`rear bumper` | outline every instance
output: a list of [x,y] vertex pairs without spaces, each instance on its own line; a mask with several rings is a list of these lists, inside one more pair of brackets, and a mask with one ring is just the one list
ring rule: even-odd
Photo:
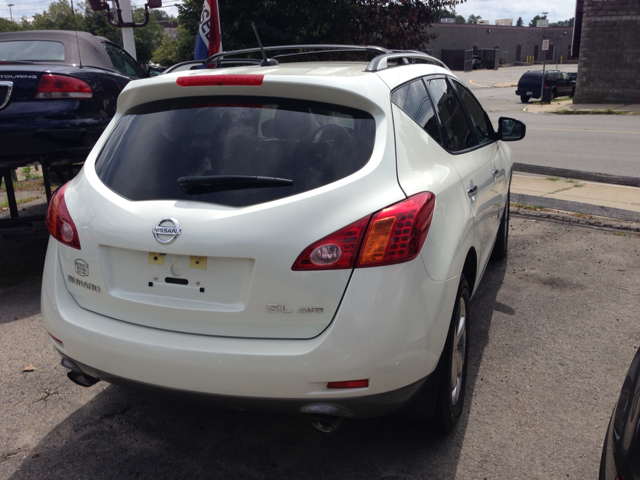
[[4,145],[0,153],[0,162],[4,164],[16,164],[45,157],[53,159],[85,159],[111,119],[100,112],[79,111],[78,102],[65,100],[54,102],[39,102],[34,109],[33,102],[16,102],[10,105],[0,113],[0,144]]
[[[142,386],[146,389],[169,392],[171,396],[183,395],[206,398],[226,406],[245,404],[252,408],[298,411],[306,405],[331,403],[344,406],[353,418],[381,415],[402,407],[422,387],[436,389],[426,378],[435,371],[445,342],[458,284],[458,277],[442,282],[435,282],[429,278],[421,258],[399,265],[355,271],[333,322],[317,337],[305,340],[259,339],[198,335],[157,329],[121,321],[83,309],[75,301],[67,289],[58,257],[57,241],[50,239],[42,285],[42,312],[45,329],[63,343],[51,342],[63,356],[72,360],[86,374],[111,382]],[[327,389],[327,382],[369,379],[368,388],[346,389]],[[370,292],[385,292],[375,296]]]
[[434,407],[437,398],[438,376],[435,372],[420,380],[400,389],[379,394],[345,398],[343,397],[325,398],[315,401],[310,399],[270,398],[236,396],[215,394],[174,389],[131,380],[98,370],[78,362],[59,352],[63,359],[75,366],[71,370],[88,375],[98,379],[137,390],[150,395],[203,403],[222,409],[263,412],[294,415],[298,414],[307,415],[330,415],[348,418],[369,418],[391,413],[408,404],[420,394],[420,401],[428,401]]
[[521,96],[528,96],[536,98],[540,97],[540,90],[530,89],[532,90],[521,89],[517,89],[516,91],[516,95]]

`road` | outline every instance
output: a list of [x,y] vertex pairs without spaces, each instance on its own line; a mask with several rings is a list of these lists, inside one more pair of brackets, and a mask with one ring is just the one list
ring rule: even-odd
[[[527,136],[523,141],[510,144],[513,150],[515,161],[526,164],[546,166],[625,176],[640,177],[640,115],[565,115],[522,112],[525,106],[515,94],[515,87],[504,85],[515,85],[520,76],[528,69],[539,69],[539,66],[506,68],[496,71],[476,71],[468,73],[455,72],[473,92],[483,105],[496,127],[500,116],[507,116],[521,120],[527,125]],[[577,64],[561,66],[564,71],[576,71]]]

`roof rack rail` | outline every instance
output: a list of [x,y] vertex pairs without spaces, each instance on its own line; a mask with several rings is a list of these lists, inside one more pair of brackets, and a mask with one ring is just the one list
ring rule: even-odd
[[378,56],[371,60],[366,69],[369,72],[376,72],[388,68],[388,60],[401,60],[403,65],[409,63],[408,59],[421,60],[428,61],[444,68],[450,70],[446,64],[440,60],[428,54],[416,51],[407,51],[395,50],[388,53]]
[[[165,73],[170,73],[180,67],[188,65],[213,65],[217,66],[221,64],[260,64],[260,60],[252,59],[227,58],[233,56],[254,53],[262,53],[262,51],[284,51],[299,50],[295,53],[285,53],[274,56],[272,60],[289,57],[314,54],[327,53],[358,52],[372,52],[381,54],[371,60],[366,68],[366,72],[376,72],[389,68],[388,60],[398,60],[400,65],[407,65],[412,60],[421,60],[433,63],[449,70],[445,63],[434,57],[418,51],[402,50],[390,50],[382,47],[369,45],[365,46],[333,44],[303,44],[301,45],[284,45],[236,50],[218,53],[204,60],[196,60],[179,63],[167,69]],[[302,52],[300,50],[308,50]]]
[[[206,63],[218,63],[220,59],[224,58],[231,55],[237,55],[251,53],[261,53],[262,50],[267,51],[297,50],[306,49],[315,51],[297,52],[297,54],[331,53],[334,52],[345,52],[349,51],[354,52],[378,52],[382,54],[390,53],[391,50],[376,46],[362,46],[352,45],[330,44],[302,44],[300,45],[285,45],[264,47],[263,49],[258,48],[254,48],[222,52],[207,58]],[[288,55],[278,55],[277,57],[283,57]]]

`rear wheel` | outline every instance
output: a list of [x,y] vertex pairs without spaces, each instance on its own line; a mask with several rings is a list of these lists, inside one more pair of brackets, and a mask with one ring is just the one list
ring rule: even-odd
[[459,285],[451,322],[444,350],[442,354],[443,367],[435,413],[433,417],[434,426],[442,433],[448,433],[454,428],[462,414],[465,396],[468,358],[470,298],[469,286],[463,273]]
[[510,193],[508,193],[502,220],[500,224],[495,243],[493,249],[491,257],[494,260],[499,260],[504,258],[507,256],[508,246],[509,224],[509,215]]
[[520,98],[522,103],[527,103],[530,99],[531,97],[527,95],[521,95]]

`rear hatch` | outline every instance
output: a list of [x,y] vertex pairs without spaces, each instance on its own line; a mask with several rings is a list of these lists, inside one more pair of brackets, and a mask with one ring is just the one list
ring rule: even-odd
[[537,71],[527,72],[523,74],[518,83],[518,91],[525,92],[522,94],[527,94],[529,95],[534,94],[539,95],[540,93],[542,77],[542,73]]
[[331,322],[348,284],[352,270],[292,271],[293,264],[306,247],[322,238],[404,197],[396,181],[394,148],[387,115],[371,101],[352,93],[344,92],[340,106],[311,99],[284,97],[292,89],[285,83],[278,90],[283,96],[261,96],[259,87],[253,96],[236,95],[237,89],[223,88],[225,95],[201,95],[163,100],[137,105],[119,118],[94,165],[90,158],[83,174],[69,186],[64,196],[80,233],[81,250],[60,246],[60,259],[69,291],[83,308],[124,321],[184,333],[255,338],[310,338],[322,332]]

